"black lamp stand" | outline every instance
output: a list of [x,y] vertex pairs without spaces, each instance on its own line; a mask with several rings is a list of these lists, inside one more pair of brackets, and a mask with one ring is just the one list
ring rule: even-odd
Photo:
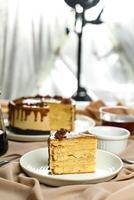
[[[82,47],[82,43],[83,27],[85,22],[84,19],[85,10],[82,11],[84,12],[79,13],[77,12],[77,8],[75,12],[76,13],[75,20],[76,18],[75,25],[75,31],[78,37],[78,41],[77,58],[77,90],[76,94],[72,97],[77,101],[91,101],[92,99],[90,97],[87,93],[85,88],[81,87],[81,69]],[[77,30],[77,23],[81,23],[80,24],[78,28],[80,29]]]
[[75,9],[75,31],[78,37],[78,41],[77,58],[77,91],[75,95],[72,97],[77,101],[92,101],[92,99],[87,93],[85,88],[81,87],[81,67],[82,49],[82,42],[83,28],[87,23],[94,24],[101,24],[102,22],[100,18],[103,11],[103,8],[100,13],[96,19],[91,21],[87,21],[85,18],[85,10],[92,7],[96,5],[100,0],[65,0],[65,1],[67,4]]

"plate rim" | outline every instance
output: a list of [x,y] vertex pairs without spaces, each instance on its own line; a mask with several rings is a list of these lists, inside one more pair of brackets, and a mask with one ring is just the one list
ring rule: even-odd
[[95,120],[89,116],[82,114],[76,114],[76,117],[78,117],[89,120],[92,124],[91,128],[92,126],[93,128],[96,124]]
[[[31,135],[15,134],[14,132],[7,129],[6,130],[8,139],[10,140],[17,141],[21,141],[30,142],[34,141],[32,142],[37,141],[46,141],[48,139],[49,135],[50,134],[41,135],[37,134],[39,135]],[[95,120],[90,117],[80,114],[76,114],[76,118],[79,117],[89,120],[91,122],[91,126],[89,127],[88,128],[88,129],[95,126]]]
[[[110,180],[118,173],[119,173],[123,166],[123,163],[120,157],[115,154],[111,152],[99,149],[97,149],[97,152],[105,153],[108,154],[118,160],[120,164],[120,167],[113,172],[109,173],[109,175],[103,175],[97,178],[91,177],[93,178],[85,179],[64,179],[66,178],[59,179],[58,176],[63,176],[61,175],[50,175],[49,177],[49,174],[44,175],[40,174],[36,173],[38,172],[33,172],[29,169],[25,168],[23,164],[23,159],[25,159],[25,156],[29,156],[27,155],[33,153],[36,151],[48,151],[48,147],[44,147],[42,148],[36,149],[28,152],[23,155],[20,159],[19,162],[21,167],[25,172],[27,175],[31,174],[41,182],[43,183],[38,177],[44,178],[46,180],[50,180],[62,182],[66,181],[64,182],[68,183],[64,185],[70,185],[70,182],[77,184],[83,184],[84,180],[85,181],[91,184],[92,184],[92,181],[99,180],[95,183],[99,183],[101,179],[108,179],[104,181]],[[89,173],[84,173],[87,174],[91,174]],[[54,187],[55,185],[55,184],[53,185]],[[65,174],[68,175],[70,174]],[[75,174],[78,175],[80,174]],[[51,185],[53,184],[49,184]],[[81,182],[83,183],[80,183]]]
[[10,140],[17,141],[28,142],[32,142],[37,141],[35,142],[42,141],[46,141],[48,139],[49,135],[50,134],[42,135],[30,135],[16,134],[14,132],[7,129],[6,128],[7,138]]

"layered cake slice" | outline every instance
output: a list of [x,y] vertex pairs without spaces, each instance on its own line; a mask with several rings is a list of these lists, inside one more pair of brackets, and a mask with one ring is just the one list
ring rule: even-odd
[[51,130],[57,130],[61,128],[65,128],[69,131],[74,129],[75,111],[75,102],[71,99],[64,98],[59,96],[52,97],[48,96],[44,96],[36,95],[38,96],[34,96],[24,97],[16,99],[9,103],[9,120],[10,128],[17,133],[32,134],[45,133]]
[[74,134],[73,132],[68,132],[68,131],[64,129],[60,129],[60,130],[51,135],[49,139],[48,140],[48,145],[49,163],[49,167],[51,174],[69,174],[84,173],[95,172],[96,168],[96,155],[97,141],[96,137],[87,132],[82,133],[78,134]]

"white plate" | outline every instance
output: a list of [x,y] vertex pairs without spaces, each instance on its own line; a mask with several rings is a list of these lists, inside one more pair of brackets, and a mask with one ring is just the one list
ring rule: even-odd
[[7,129],[6,131],[7,135],[7,138],[10,140],[16,141],[29,142],[46,141],[48,139],[49,135],[48,134],[44,135],[26,135],[16,134],[13,132]]
[[80,184],[97,183],[110,180],[111,179],[120,171],[123,165],[121,159],[117,156],[109,152],[101,150],[97,150],[97,168],[95,173],[76,174],[60,175],[53,175],[49,174],[48,165],[48,148],[41,148],[27,153],[21,157],[20,161],[20,165],[27,175],[37,178],[41,183],[44,183],[48,185],[56,186],[60,186],[76,184]]
[[75,130],[73,131],[77,132],[86,131],[91,127],[95,126],[95,121],[91,118],[90,117],[78,114],[76,114],[75,126]]
[[[48,139],[49,135],[50,134],[42,135],[27,135],[15,134],[14,132],[10,131],[7,128],[7,136],[9,140],[20,141],[43,141]],[[89,129],[91,127],[95,126],[95,122],[92,118],[82,115],[78,115],[77,113],[75,123],[75,130],[73,131],[78,132],[85,131]]]

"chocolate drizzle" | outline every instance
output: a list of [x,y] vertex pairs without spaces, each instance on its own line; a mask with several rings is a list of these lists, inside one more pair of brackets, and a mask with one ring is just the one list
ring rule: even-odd
[[24,113],[22,109],[21,114],[21,122],[23,119],[23,113]]
[[[17,108],[17,119],[19,119],[19,108]],[[21,116],[21,118],[22,118],[22,117]]]
[[[24,120],[27,120],[27,116],[30,115],[31,111],[30,109],[24,109],[26,110],[21,110],[21,115],[24,111]],[[23,119],[22,117],[21,119]]]
[[49,112],[49,104],[54,103],[72,104],[72,100],[68,98],[64,98],[60,96],[56,96],[52,97],[48,95],[47,96],[37,95],[35,96],[22,97],[17,99],[16,99],[9,103],[9,121],[13,124],[14,124],[15,118],[19,119],[22,121],[26,121],[28,116],[33,112],[34,114],[34,120],[37,121],[38,113],[40,114],[40,120],[43,121],[43,119]]
[[[28,116],[33,112],[34,114],[34,120],[37,121],[38,112],[39,114],[40,112],[40,118],[42,122],[43,120],[43,118],[48,115],[47,114],[49,111],[49,106],[43,103],[43,105],[41,102],[41,107],[39,103],[33,106],[33,103],[32,106],[28,104],[29,105],[23,104],[15,104],[14,102],[10,102],[9,105],[9,121],[13,124],[14,124],[15,116],[18,120],[20,118],[21,121],[26,121]],[[12,123],[11,121],[12,119]]]
[[56,138],[54,139],[63,140],[61,139],[66,138],[66,133],[70,132],[69,131],[65,129],[62,128],[56,132],[54,136]]

